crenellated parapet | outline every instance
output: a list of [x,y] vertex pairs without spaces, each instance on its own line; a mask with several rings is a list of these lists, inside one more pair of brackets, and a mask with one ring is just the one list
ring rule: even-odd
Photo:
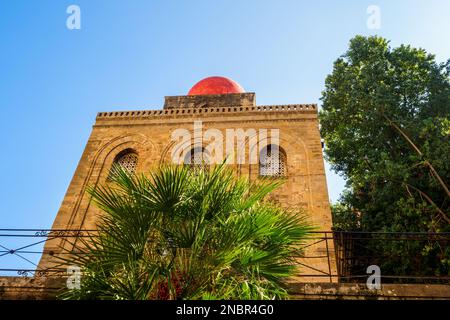
[[119,111],[109,112],[99,112],[97,115],[97,120],[116,118],[146,118],[172,116],[189,116],[202,114],[203,115],[212,114],[217,116],[224,114],[230,115],[231,113],[240,114],[247,114],[254,113],[258,114],[265,113],[308,113],[317,114],[317,104],[290,104],[288,105],[272,105],[250,106],[239,106],[217,107],[193,108],[178,108],[158,110]]

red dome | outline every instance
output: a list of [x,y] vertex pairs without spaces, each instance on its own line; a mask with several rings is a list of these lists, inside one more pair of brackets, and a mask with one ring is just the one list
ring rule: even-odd
[[205,78],[198,82],[189,90],[188,95],[207,95],[220,94],[241,93],[245,92],[243,88],[236,82],[232,80],[225,77],[215,76]]

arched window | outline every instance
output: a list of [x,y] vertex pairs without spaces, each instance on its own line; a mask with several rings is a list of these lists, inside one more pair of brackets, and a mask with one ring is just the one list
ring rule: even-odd
[[210,161],[210,156],[208,152],[202,147],[195,147],[190,150],[190,151],[186,153],[184,160],[184,164],[187,165],[191,166],[193,168],[199,169],[201,168],[206,169],[209,167]]
[[271,144],[262,149],[260,153],[259,172],[260,176],[279,177],[286,176],[287,172],[286,163],[286,154],[284,150],[280,147],[276,145]]
[[[137,166],[138,160],[138,156],[133,150],[129,149],[123,151],[116,156],[114,160],[113,165],[118,165],[130,173],[135,173]],[[112,167],[109,176],[109,180],[112,176],[113,172],[113,168]]]

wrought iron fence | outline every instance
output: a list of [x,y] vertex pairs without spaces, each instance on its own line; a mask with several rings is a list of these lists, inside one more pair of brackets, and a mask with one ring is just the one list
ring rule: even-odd
[[337,271],[340,282],[365,282],[368,276],[367,271],[368,266],[375,265],[380,267],[382,283],[443,283],[450,284],[450,233],[423,233],[411,232],[405,233],[383,232],[341,232],[333,232]]
[[[380,266],[382,283],[443,283],[450,284],[450,233],[408,233],[321,231],[312,233],[309,239],[302,248],[304,254],[298,261],[301,273],[297,276],[305,282],[311,281],[322,282],[365,282],[369,275],[366,271],[368,266],[373,265]],[[21,229],[0,229],[0,276],[57,276],[66,275],[67,270],[63,265],[46,268],[39,268],[39,261],[43,255],[53,255],[48,250],[44,248],[44,244],[68,238],[76,238],[89,237],[96,234],[94,230],[65,230]],[[58,255],[70,253],[58,252]]]
[[[35,277],[52,276],[61,276],[67,274],[67,269],[62,264],[44,268],[39,267],[39,262],[43,255],[51,255],[54,253],[43,248],[45,244],[49,244],[67,238],[79,238],[88,237],[95,233],[95,230],[47,229],[0,229],[0,276],[21,276],[26,277],[31,276]],[[59,255],[70,254],[66,252],[58,252]]]

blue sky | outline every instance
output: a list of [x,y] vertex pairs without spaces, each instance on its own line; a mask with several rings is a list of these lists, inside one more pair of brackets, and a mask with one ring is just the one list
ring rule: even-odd
[[[0,124],[2,182],[0,186],[0,228],[50,228],[84,148],[98,111],[162,108],[164,95],[184,95],[194,83],[208,75],[224,75],[237,81],[248,91],[254,91],[259,104],[319,103],[325,77],[331,70],[333,61],[346,50],[349,40],[356,34],[368,35],[379,34],[391,40],[393,46],[405,43],[425,48],[443,62],[450,57],[450,20],[447,15],[450,11],[450,1],[374,1],[274,1],[249,0],[227,1],[191,1],[45,0],[35,1],[15,0],[2,3],[0,17],[0,106],[2,113]],[[81,7],[81,30],[67,30],[66,25],[66,9],[71,3]],[[367,29],[367,7],[373,3],[381,8],[381,30]],[[328,171],[328,183],[331,199],[336,200],[343,187],[343,179]]]

